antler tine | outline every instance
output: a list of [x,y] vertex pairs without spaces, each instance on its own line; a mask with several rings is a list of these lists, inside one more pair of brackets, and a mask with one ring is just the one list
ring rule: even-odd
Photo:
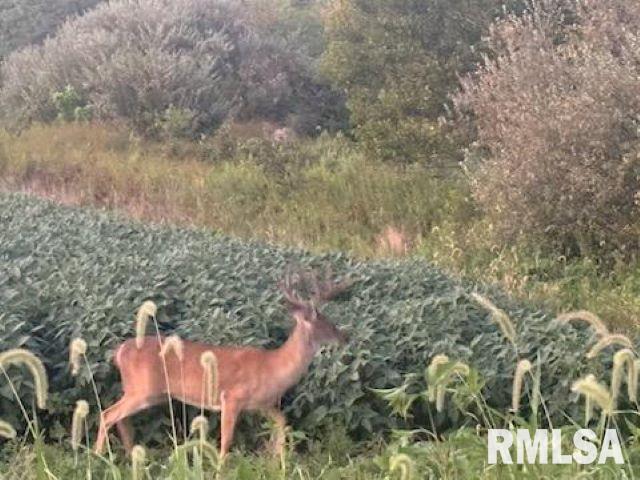
[[286,301],[293,306],[303,308],[308,306],[308,302],[305,301],[295,294],[292,287],[292,283],[295,284],[296,282],[292,280],[291,268],[288,265],[285,270],[285,274],[283,280],[280,281],[278,285]]
[[330,300],[353,285],[354,280],[348,278],[338,283],[333,282],[332,277],[333,277],[331,267],[328,265],[325,269],[325,277],[323,281],[319,282],[316,275],[313,276],[313,288],[314,292],[313,297],[316,302],[325,302]]

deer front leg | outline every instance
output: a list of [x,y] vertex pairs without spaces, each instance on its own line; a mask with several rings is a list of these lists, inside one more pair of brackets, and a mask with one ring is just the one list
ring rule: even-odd
[[[109,430],[113,425],[118,423],[130,416],[153,405],[158,403],[158,398],[152,397],[151,398],[125,394],[120,400],[113,405],[102,412],[95,448],[96,454],[101,454],[105,444]],[[127,441],[124,437],[123,442]]]
[[227,392],[222,392],[220,395],[221,417],[221,440],[220,455],[222,460],[228,454],[233,437],[235,425],[240,410],[238,401],[229,396]]
[[107,439],[109,430],[114,424],[127,416],[129,401],[129,399],[125,396],[114,404],[102,412],[95,447],[95,452],[100,455],[104,449],[104,445]]

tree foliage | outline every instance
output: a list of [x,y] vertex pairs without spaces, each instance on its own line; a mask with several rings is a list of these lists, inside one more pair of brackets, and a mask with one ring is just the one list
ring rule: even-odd
[[10,56],[2,70],[4,84],[0,96],[5,121],[14,126],[21,126],[35,120],[50,120],[57,116],[53,96],[71,86],[98,119],[125,119],[139,130],[148,133],[166,130],[163,123],[168,116],[175,118],[177,109],[186,128],[179,128],[191,134],[212,130],[230,114],[284,121],[306,102],[319,107],[331,94],[327,87],[315,81],[307,65],[274,35],[265,35],[266,25],[255,21],[253,5],[233,0],[119,0],[102,5],[83,16],[66,23],[55,37],[46,40],[42,46],[29,47]]
[[455,137],[437,120],[448,113],[448,94],[457,88],[457,73],[471,71],[479,56],[477,47],[493,19],[501,14],[504,2],[500,0],[372,0],[333,0],[328,5],[325,16],[328,42],[323,61],[323,71],[348,95],[348,105],[358,138],[378,157],[398,161],[426,161],[432,163],[448,163],[455,155],[457,148]]
[[58,27],[62,25],[67,18],[81,14],[104,0],[0,0],[0,61],[13,51],[28,45],[42,42],[45,38],[54,34]]
[[489,42],[496,55],[477,74],[464,80],[464,91],[456,98],[459,110],[470,114],[477,130],[478,144],[474,152],[483,158],[473,170],[474,195],[507,238],[523,233],[574,253],[589,253],[603,248],[634,252],[638,247],[638,201],[640,166],[639,114],[640,110],[640,4],[632,0],[599,1],[587,0],[574,6],[571,2],[541,2],[536,9],[519,18],[511,16],[497,23],[492,30]]

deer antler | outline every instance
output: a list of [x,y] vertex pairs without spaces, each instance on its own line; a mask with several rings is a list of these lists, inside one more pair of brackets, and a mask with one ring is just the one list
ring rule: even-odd
[[[289,267],[287,267],[284,279],[279,284],[281,290],[287,302],[296,307],[306,307],[312,305],[317,305],[329,301],[350,287],[355,282],[351,279],[346,279],[337,283],[332,280],[332,271],[328,266],[325,270],[324,278],[321,281],[318,277],[317,272],[313,271],[305,272],[297,272],[297,278],[294,280]],[[298,285],[306,282],[311,291],[311,294],[308,300],[304,300],[294,292],[293,288]]]
[[324,279],[320,281],[315,273],[311,273],[311,280],[313,291],[312,298],[314,302],[319,303],[325,302],[330,300],[349,288],[354,284],[354,280],[349,278],[337,283],[333,281],[332,269],[326,266],[325,271]]
[[283,279],[278,284],[279,287],[286,301],[291,305],[295,307],[302,308],[309,306],[309,302],[302,299],[295,293],[293,289],[296,284],[299,283],[299,279],[294,281],[290,266],[285,269],[285,275]]

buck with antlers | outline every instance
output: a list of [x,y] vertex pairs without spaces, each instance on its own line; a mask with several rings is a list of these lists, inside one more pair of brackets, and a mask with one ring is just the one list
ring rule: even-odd
[[[125,448],[129,453],[133,446],[132,433],[126,419],[133,414],[173,398],[194,406],[221,412],[221,456],[225,456],[229,450],[238,416],[242,411],[260,411],[273,419],[277,425],[276,451],[281,452],[284,446],[286,420],[279,408],[280,399],[287,390],[296,384],[307,370],[316,352],[324,344],[346,342],[346,336],[318,311],[318,305],[331,299],[351,285],[351,281],[336,283],[329,279],[329,274],[321,282],[314,273],[301,273],[295,276],[288,273],[279,285],[295,324],[288,338],[282,346],[271,350],[249,347],[215,346],[197,342],[181,341],[180,350],[162,355],[164,337],[147,335],[139,348],[135,339],[127,340],[119,346],[114,355],[114,362],[119,370],[124,394],[121,399],[102,413],[95,449],[98,453],[102,452],[109,429],[115,424]],[[205,372],[201,362],[204,352],[213,352],[217,365],[215,397],[205,401]],[[304,282],[312,292],[306,301],[295,291]]]

